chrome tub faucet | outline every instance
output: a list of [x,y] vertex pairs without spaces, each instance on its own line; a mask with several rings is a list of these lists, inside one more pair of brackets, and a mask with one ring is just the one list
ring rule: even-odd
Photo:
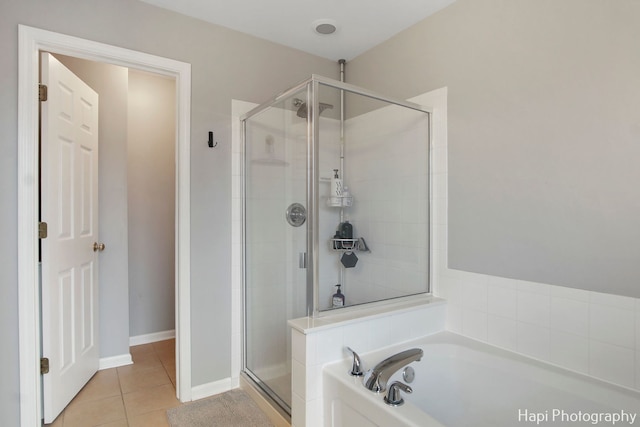
[[421,360],[424,352],[419,348],[414,348],[412,349],[406,350],[391,356],[377,364],[372,370],[368,371],[364,378],[364,384],[367,389],[377,393],[386,391],[387,382],[394,373],[412,362]]

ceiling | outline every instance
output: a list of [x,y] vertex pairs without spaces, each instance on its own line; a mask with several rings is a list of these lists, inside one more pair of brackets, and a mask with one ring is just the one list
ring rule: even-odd
[[[333,60],[343,59],[350,60],[455,1],[456,0],[141,0],[147,3],[200,19]],[[336,26],[336,31],[329,35],[316,33],[315,28],[318,23],[328,22]]]

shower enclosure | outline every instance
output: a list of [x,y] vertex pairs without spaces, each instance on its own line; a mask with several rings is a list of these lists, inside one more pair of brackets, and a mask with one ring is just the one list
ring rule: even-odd
[[430,292],[430,270],[430,115],[427,109],[412,103],[390,99],[346,83],[314,75],[309,79],[252,110],[241,118],[244,150],[243,182],[244,242],[244,325],[243,371],[265,393],[289,414],[291,406],[291,343],[287,320],[307,316],[317,317],[350,307]]

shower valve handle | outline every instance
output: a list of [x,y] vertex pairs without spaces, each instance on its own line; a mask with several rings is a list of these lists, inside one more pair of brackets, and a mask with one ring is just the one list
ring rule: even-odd
[[403,383],[396,381],[390,385],[388,392],[384,399],[385,403],[392,406],[400,406],[404,404],[404,400],[401,396],[400,390],[401,390],[407,393],[412,393],[413,391],[411,387]]

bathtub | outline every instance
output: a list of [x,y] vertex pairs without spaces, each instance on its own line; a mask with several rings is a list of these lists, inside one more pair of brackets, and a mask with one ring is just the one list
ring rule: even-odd
[[[415,370],[415,379],[411,384],[413,394],[402,393],[406,404],[392,408],[383,402],[384,393],[377,394],[364,388],[361,378],[349,376],[350,359],[328,365],[323,370],[323,413],[325,426],[339,427],[404,426],[417,427],[446,426],[450,427],[570,426],[590,425],[611,426],[640,425],[640,393],[606,383],[448,332],[442,332],[416,341],[370,353],[361,356],[366,370],[392,354],[414,347],[422,348],[424,352],[423,360],[410,364]],[[388,383],[402,379],[401,373],[396,373]]]

